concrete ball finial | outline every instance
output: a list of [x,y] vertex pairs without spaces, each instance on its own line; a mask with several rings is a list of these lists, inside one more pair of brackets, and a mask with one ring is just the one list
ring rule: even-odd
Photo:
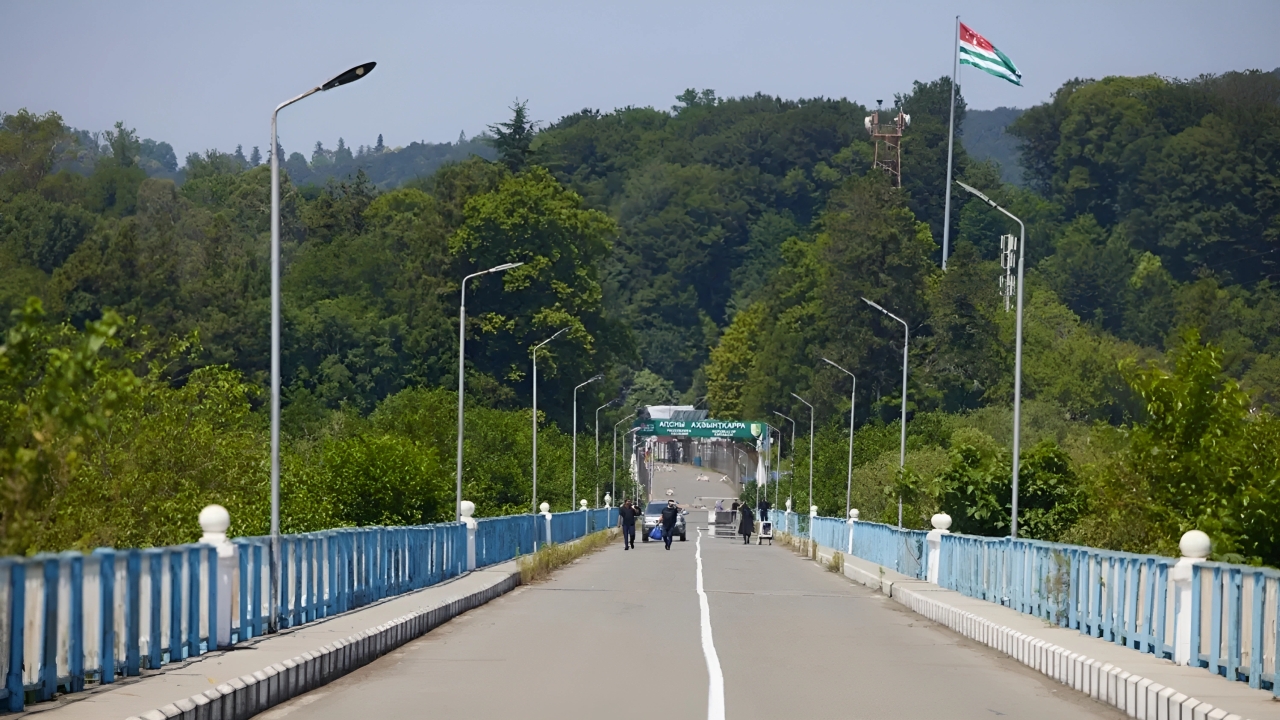
[[586,510],[588,507],[588,501],[585,499],[579,500],[579,504],[582,510]]
[[1197,559],[1203,559],[1209,556],[1211,549],[1211,540],[1207,534],[1198,530],[1192,530],[1182,534],[1179,545],[1182,556]]
[[931,523],[933,528],[940,530],[948,530],[952,523],[952,517],[945,513],[936,513],[931,518]]
[[230,524],[230,516],[226,508],[220,505],[212,504],[203,508],[199,514],[198,519],[203,531],[207,534],[225,534]]
[[549,503],[544,501],[539,505],[539,509],[541,513],[548,513],[550,508]]
[[475,506],[474,502],[467,500],[463,500],[460,505],[460,512],[462,517],[473,517],[475,510]]
[[612,497],[610,493],[606,493],[604,496],[604,502],[606,507],[611,507]]
[[860,511],[855,508],[854,509],[850,509],[849,514],[849,518],[853,520],[857,520],[860,516]]

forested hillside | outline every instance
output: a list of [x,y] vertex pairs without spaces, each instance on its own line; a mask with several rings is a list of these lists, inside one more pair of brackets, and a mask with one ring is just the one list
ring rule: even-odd
[[[826,356],[859,375],[855,502],[868,517],[892,518],[895,495],[905,494],[910,525],[945,507],[961,529],[1001,533],[1007,506],[1013,321],[997,294],[999,236],[1016,228],[980,201],[954,195],[951,270],[940,271],[949,91],[948,78],[907,87],[893,102],[914,117],[903,141],[903,188],[893,188],[872,168],[865,107],[845,99],[719,98],[710,90],[684,92],[671,109],[584,110],[539,128],[522,104],[481,142],[287,153],[283,199],[287,529],[448,517],[459,280],[468,273],[513,260],[524,266],[468,286],[468,492],[483,514],[523,510],[528,499],[529,346],[569,327],[539,358],[539,406],[553,426],[541,438],[539,494],[567,508],[572,388],[599,372],[606,378],[581,390],[579,489],[610,479],[611,454],[594,467],[595,408],[620,397],[600,413],[602,437],[637,404],[705,397],[714,415],[772,419],[774,409],[807,422],[794,391],[817,406],[816,501],[826,515],[843,513],[849,384],[821,361]],[[1197,526],[1214,534],[1219,553],[1277,562],[1280,542],[1271,513],[1280,449],[1272,413],[1280,393],[1277,273],[1280,82],[1272,73],[1236,73],[1184,82],[1152,77],[1072,81],[1004,129],[1020,144],[1026,186],[1007,182],[1009,168],[971,160],[965,147],[995,131],[970,128],[959,96],[956,173],[1027,221],[1025,482],[1028,530],[1034,536],[1167,551],[1179,528]],[[265,521],[264,376],[268,367],[268,168],[241,150],[189,156],[181,169],[166,144],[138,139],[123,123],[98,139],[69,131],[57,115],[6,114],[0,134],[0,311],[11,317],[0,365],[4,549],[17,550],[168,541],[131,518],[190,512],[212,499],[231,507],[239,530],[261,532]],[[864,295],[911,324],[910,445],[907,472],[896,470],[902,328],[861,302]],[[84,513],[105,503],[113,508],[106,521]],[[794,471],[808,473],[802,445]]]

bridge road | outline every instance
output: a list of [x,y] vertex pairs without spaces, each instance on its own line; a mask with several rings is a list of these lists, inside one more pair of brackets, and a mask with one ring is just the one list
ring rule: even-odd
[[[707,718],[709,674],[702,650],[695,552],[706,514],[694,510],[689,516],[689,540],[664,551],[662,543],[637,543],[637,551],[625,552],[619,543],[557,572],[549,581],[521,588],[463,616],[334,683],[271,710],[261,717],[330,720],[357,718],[446,717],[509,718]],[[714,645],[724,680],[725,718],[918,718],[930,720],[1004,717],[1045,719],[1125,717],[1010,660],[907,611],[893,601],[794,556],[790,550],[704,535],[701,540],[702,569]],[[708,483],[695,482],[696,469],[677,466],[677,472],[656,474],[655,496],[672,486],[679,500],[711,494]]]

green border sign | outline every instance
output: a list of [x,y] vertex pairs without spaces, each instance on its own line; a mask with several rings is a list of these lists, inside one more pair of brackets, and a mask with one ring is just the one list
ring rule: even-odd
[[709,438],[717,438],[747,440],[756,440],[766,432],[766,423],[753,421],[729,421],[707,420],[685,421],[652,419],[635,424],[638,436]]

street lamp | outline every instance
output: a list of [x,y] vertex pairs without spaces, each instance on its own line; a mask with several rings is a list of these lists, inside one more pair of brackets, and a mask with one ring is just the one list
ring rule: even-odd
[[465,371],[464,357],[465,341],[465,305],[466,283],[470,279],[491,273],[504,271],[521,266],[523,262],[503,264],[486,270],[465,276],[461,284],[461,291],[459,321],[458,380],[457,444],[456,455],[456,488],[455,521],[461,521],[460,509],[462,500],[464,418],[464,393]]
[[962,182],[956,181],[961,187],[1018,223],[1020,227],[1020,242],[1018,250],[1018,270],[1017,283],[1015,349],[1015,382],[1013,404],[1013,419],[1011,533],[1011,538],[1017,538],[1018,526],[1019,473],[1020,457],[1020,407],[1021,389],[1024,267],[1026,232],[1023,221],[993,201],[980,191]]
[[313,94],[353,82],[369,74],[376,65],[374,61],[355,67],[277,106],[273,112],[271,120],[271,345],[270,454],[271,508],[270,580],[268,632],[275,633],[278,628],[280,561],[280,491],[279,430],[280,408],[280,266],[279,157],[277,135],[277,117],[280,110]]
[[[789,499],[794,499],[794,481],[795,477],[794,470],[794,457],[795,429],[796,423],[793,419],[777,411],[772,411],[777,415],[789,421],[792,429],[791,436],[791,440],[792,444],[791,448],[793,455],[792,470],[790,474]],[[779,446],[779,475],[781,468],[781,430],[779,430],[780,439]]]
[[572,433],[573,437],[572,446],[572,452],[573,456],[572,461],[571,504],[571,509],[577,509],[576,486],[576,467],[577,455],[576,451],[577,439],[577,427],[576,423],[577,415],[577,405],[576,396],[579,389],[591,383],[603,378],[603,374],[598,374],[575,387],[573,393],[573,418]]
[[[795,393],[791,393],[791,395],[809,407],[811,413],[810,432],[809,455],[809,488],[808,503],[810,506],[814,505],[812,491],[813,493],[813,467],[814,445],[814,409],[812,405]],[[794,475],[794,456],[793,458],[793,477]],[[810,528],[811,533],[813,528]]]
[[[619,425],[634,417],[637,414],[634,412],[614,424],[613,439],[613,454],[612,487],[613,497],[617,497],[616,491],[617,449],[617,430]],[[625,447],[625,438],[624,440],[624,449]]]
[[[903,325],[904,331],[903,368],[901,414],[900,424],[901,428],[900,451],[900,470],[905,469],[905,457],[907,398],[909,328],[906,322],[891,313],[873,301],[863,297],[864,302],[875,308]],[[898,503],[898,527],[902,528],[902,496],[899,492]]]
[[532,497],[532,513],[537,514],[537,426],[537,373],[536,356],[539,349],[566,331],[569,328],[562,328],[545,341],[534,346],[531,351],[532,361]]
[[846,510],[845,517],[849,517],[849,511],[851,507],[851,485],[854,431],[855,413],[856,391],[856,376],[836,363],[825,357],[821,357],[823,361],[850,376],[853,380],[853,388],[851,392],[850,428],[849,433],[848,470],[846,497]]
[[600,410],[613,405],[618,399],[609,401],[595,410],[595,424],[594,428],[595,436],[595,458],[596,472],[597,496],[599,493],[599,417]]

